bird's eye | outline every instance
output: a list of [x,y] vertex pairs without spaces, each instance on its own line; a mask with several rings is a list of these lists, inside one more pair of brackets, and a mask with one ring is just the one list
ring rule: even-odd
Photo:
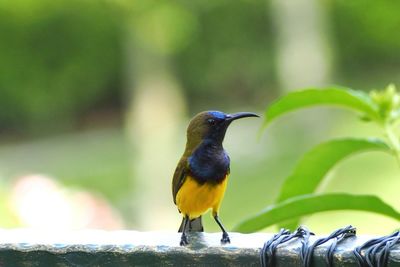
[[215,125],[216,121],[213,119],[209,119],[207,120],[208,124],[213,125]]

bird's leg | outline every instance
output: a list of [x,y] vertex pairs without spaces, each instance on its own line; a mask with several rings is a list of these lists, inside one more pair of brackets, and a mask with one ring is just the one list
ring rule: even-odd
[[187,239],[186,230],[189,219],[189,217],[187,216],[185,216],[184,221],[183,229],[181,237],[180,245],[183,246],[188,245],[189,243]]
[[219,218],[217,213],[214,213],[213,215],[215,220],[221,229],[222,231],[222,236],[221,243],[223,244],[230,243],[230,239],[228,234],[221,222]]

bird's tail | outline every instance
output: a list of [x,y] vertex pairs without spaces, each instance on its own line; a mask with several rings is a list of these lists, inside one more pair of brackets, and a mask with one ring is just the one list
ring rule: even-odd
[[[187,228],[187,232],[202,232],[204,231],[202,223],[202,218],[201,216],[192,220],[189,220]],[[178,232],[183,232],[184,222],[184,217],[180,226]]]

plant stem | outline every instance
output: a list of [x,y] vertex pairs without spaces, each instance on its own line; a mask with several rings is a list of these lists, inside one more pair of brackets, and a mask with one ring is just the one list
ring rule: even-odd
[[386,123],[385,128],[386,134],[389,140],[395,155],[400,166],[400,142],[399,138],[396,134],[393,125]]

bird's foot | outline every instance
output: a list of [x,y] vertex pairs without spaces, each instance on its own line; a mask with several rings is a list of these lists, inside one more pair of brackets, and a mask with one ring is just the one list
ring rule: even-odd
[[189,243],[187,239],[186,235],[182,235],[180,243],[180,246],[185,246],[189,244]]
[[230,239],[227,233],[225,231],[222,236],[221,243],[221,244],[225,244],[230,243]]

